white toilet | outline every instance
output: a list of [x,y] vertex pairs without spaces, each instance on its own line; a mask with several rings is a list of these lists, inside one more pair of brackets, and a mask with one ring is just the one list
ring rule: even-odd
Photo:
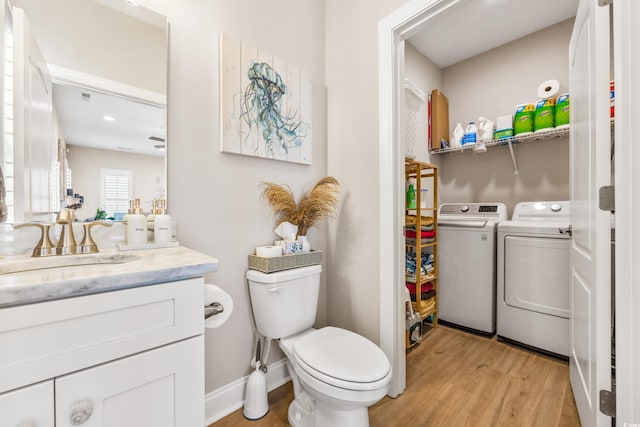
[[252,308],[258,332],[268,338],[279,339],[280,347],[288,358],[287,366],[294,386],[294,401],[289,405],[288,418],[293,427],[353,427],[369,425],[368,408],[387,394],[391,377],[391,366],[384,352],[368,339],[347,330],[333,327],[325,327],[317,330],[312,328],[316,315],[322,266],[315,265],[266,274],[255,270],[247,271]]

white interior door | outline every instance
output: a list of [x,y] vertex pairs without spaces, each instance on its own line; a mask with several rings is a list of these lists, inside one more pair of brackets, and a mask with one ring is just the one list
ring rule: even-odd
[[638,363],[640,356],[640,293],[638,287],[640,272],[637,249],[640,241],[640,227],[636,226],[640,210],[640,153],[638,149],[640,106],[640,28],[637,23],[640,18],[640,3],[636,0],[615,0],[613,6],[615,82],[616,86],[615,138],[616,246],[616,305],[616,418],[618,426],[640,425],[640,367]]
[[581,422],[584,427],[610,425],[612,420],[599,411],[599,390],[611,390],[611,352],[610,348],[611,304],[610,213],[600,210],[598,204],[598,188],[610,184],[610,131],[608,89],[610,77],[610,39],[609,8],[597,6],[598,0],[581,0],[575,22],[570,44],[571,122],[571,222],[573,229],[570,254],[571,266],[571,320],[570,379]]

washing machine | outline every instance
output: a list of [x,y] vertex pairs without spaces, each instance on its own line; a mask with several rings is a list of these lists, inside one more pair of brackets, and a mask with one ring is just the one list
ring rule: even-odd
[[570,340],[570,327],[569,323],[570,309],[570,215],[570,204],[567,200],[555,202],[524,202],[517,204],[511,220],[502,222],[498,225],[498,289],[497,334],[499,338],[565,357],[569,356]]
[[440,205],[438,212],[438,265],[437,269],[438,285],[438,316],[441,323],[464,328],[480,334],[491,336],[496,332],[496,227],[502,221],[507,219],[507,209],[503,203],[450,203]]

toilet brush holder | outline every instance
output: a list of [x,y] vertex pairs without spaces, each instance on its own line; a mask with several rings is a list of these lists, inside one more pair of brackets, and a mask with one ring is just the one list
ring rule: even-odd
[[243,413],[244,417],[250,420],[256,420],[260,419],[266,415],[269,409],[268,398],[268,394],[266,380],[266,366],[263,367],[260,360],[260,341],[258,341],[256,348],[255,371],[249,375],[246,386]]
[[256,370],[250,374],[247,382],[244,405],[243,412],[244,417],[250,420],[255,420],[260,419],[266,415],[269,409],[267,388],[266,381],[266,374],[256,367]]

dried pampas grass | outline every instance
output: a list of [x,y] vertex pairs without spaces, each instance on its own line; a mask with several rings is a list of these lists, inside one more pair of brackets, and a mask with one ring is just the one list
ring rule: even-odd
[[272,209],[276,220],[276,227],[286,221],[298,226],[298,236],[306,235],[310,228],[316,226],[319,221],[325,218],[333,218],[338,204],[337,198],[339,183],[334,177],[325,177],[318,181],[311,191],[303,195],[299,204],[295,203],[295,198],[289,186],[266,182],[262,184],[263,190],[260,197],[266,200]]

